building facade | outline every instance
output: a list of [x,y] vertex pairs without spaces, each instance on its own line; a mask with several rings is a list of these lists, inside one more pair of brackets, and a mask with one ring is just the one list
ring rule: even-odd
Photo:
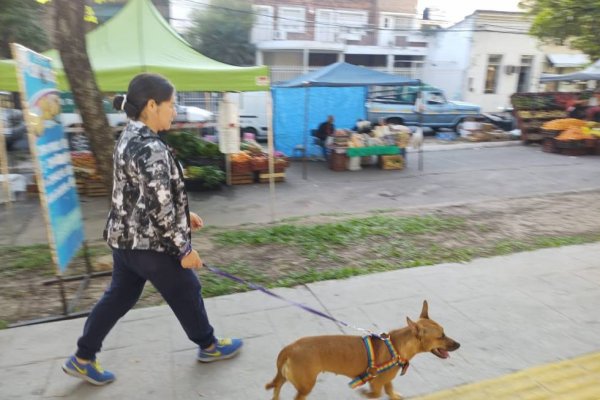
[[269,66],[272,72],[272,81],[287,80],[338,61],[344,61],[382,71],[413,77],[421,77],[423,63],[428,49],[428,36],[422,34],[420,23],[421,19],[417,12],[417,0],[333,0],[325,3],[314,0],[252,0],[256,18],[252,34],[252,41],[256,47],[256,63]]
[[[525,13],[477,10],[462,21],[445,30],[436,32],[431,40],[423,74],[424,81],[445,91],[450,99],[466,101],[480,105],[483,111],[494,112],[500,108],[510,106],[510,96],[516,92],[534,92],[544,88],[539,83],[540,75],[549,68],[547,48],[536,38],[528,34],[532,22]],[[563,47],[553,47],[553,55],[574,52]]]

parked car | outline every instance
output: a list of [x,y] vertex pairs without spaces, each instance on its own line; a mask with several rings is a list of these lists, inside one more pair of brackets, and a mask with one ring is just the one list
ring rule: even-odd
[[207,110],[197,107],[192,106],[176,105],[176,109],[177,115],[173,122],[210,122],[214,121],[214,114]]
[[[366,104],[368,119],[373,122],[377,122],[382,119],[391,124],[406,125],[420,125],[430,127],[434,129],[445,128],[458,129],[461,122],[467,118],[481,118],[480,111],[480,106],[464,102],[447,100],[442,90],[428,86],[401,86],[390,91],[372,93]],[[421,107],[421,113],[418,112],[416,102],[420,89],[423,99]]]
[[[82,122],[81,117],[70,92],[63,92],[61,95],[61,104],[62,112],[60,115],[60,121],[64,127],[80,126]],[[176,105],[177,116],[174,121],[183,123],[188,122],[209,122],[215,118],[212,112],[197,107]],[[103,98],[103,108],[108,120],[110,126],[115,127],[124,126],[127,122],[127,118],[126,113],[114,110],[111,98]]]
[[3,122],[4,137],[6,141],[7,149],[12,149],[15,144],[20,141],[26,139],[27,132],[27,128],[23,118],[22,111],[17,109],[0,109],[1,114],[0,117]]

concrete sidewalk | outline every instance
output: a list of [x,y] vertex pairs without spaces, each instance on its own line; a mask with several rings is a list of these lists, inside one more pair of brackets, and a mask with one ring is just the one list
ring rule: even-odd
[[[430,395],[427,399],[526,399],[531,388],[516,379],[498,385],[505,393],[471,386],[437,394],[433,392],[498,377],[528,368],[591,354],[570,363],[597,374],[600,363],[594,353],[600,351],[598,336],[600,329],[600,243],[535,251],[478,260],[464,264],[448,264],[382,273],[342,280],[315,283],[291,289],[276,289],[278,294],[328,312],[339,319],[380,332],[405,325],[405,317],[417,318],[424,298],[429,301],[430,316],[445,327],[446,334],[463,345],[445,361],[425,353],[414,358],[406,376],[394,379],[396,389],[406,397]],[[201,364],[195,361],[196,348],[185,336],[177,321],[166,306],[131,311],[112,331],[99,358],[104,366],[117,374],[117,381],[105,387],[94,387],[64,374],[60,369],[61,362],[72,352],[85,320],[81,319],[0,331],[0,399],[7,399],[253,399],[267,399],[272,395],[264,390],[264,384],[274,376],[276,355],[284,345],[302,336],[356,332],[346,331],[332,323],[256,291],[207,299],[207,308],[217,334],[239,336],[245,339],[246,347],[237,359],[209,365]],[[545,377],[546,386],[539,399],[597,399],[600,381],[587,378],[588,392],[565,392],[565,386],[552,385],[563,368],[561,364],[533,371]],[[349,390],[347,377],[322,374],[310,399],[360,399],[359,393]],[[281,399],[293,399],[292,386],[285,384]],[[561,377],[578,378],[577,371],[570,370]]]

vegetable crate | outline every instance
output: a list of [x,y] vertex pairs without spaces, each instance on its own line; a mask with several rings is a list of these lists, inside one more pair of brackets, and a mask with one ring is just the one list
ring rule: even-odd
[[405,165],[404,161],[404,157],[401,155],[382,155],[379,159],[379,165],[381,169],[388,170],[403,170]]
[[344,171],[348,168],[347,167],[348,158],[345,153],[339,153],[334,151],[329,154],[329,159],[328,157],[329,165],[331,170],[339,172],[340,171]]
[[559,150],[556,145],[556,141],[557,140],[552,137],[545,137],[543,141],[543,145],[542,149],[544,152],[551,153],[557,153],[560,151]]
[[[269,183],[271,175],[267,172],[260,172],[258,176],[259,178],[259,182],[262,183]],[[285,172],[274,172],[273,177],[275,182],[284,182],[285,180]]]
[[108,195],[108,191],[104,183],[100,180],[92,180],[88,179],[85,183],[85,195],[91,197],[95,197],[104,196]]
[[242,173],[232,172],[231,175],[231,184],[234,185],[251,184],[255,182],[254,176],[254,172],[246,172]]

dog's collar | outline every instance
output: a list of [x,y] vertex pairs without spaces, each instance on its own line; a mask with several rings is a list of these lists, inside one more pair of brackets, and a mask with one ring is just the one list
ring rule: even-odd
[[[352,380],[349,384],[353,389],[363,385],[367,383],[376,377],[376,375],[380,374],[397,366],[401,367],[401,375],[403,375],[407,372],[409,365],[409,361],[401,358],[392,344],[388,334],[382,334],[380,335],[365,336],[362,338],[366,348],[368,361],[368,366],[366,371]],[[391,359],[383,364],[379,365],[375,365],[375,359],[372,339],[374,338],[382,340],[390,352]]]

